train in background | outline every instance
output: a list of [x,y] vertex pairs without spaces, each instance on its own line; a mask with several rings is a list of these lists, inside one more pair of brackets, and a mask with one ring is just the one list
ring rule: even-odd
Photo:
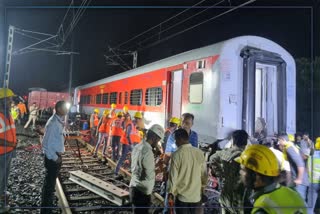
[[69,101],[69,93],[57,92],[53,92],[41,90],[32,90],[34,91],[30,91],[28,97],[28,107],[29,107],[34,103],[36,103],[40,110],[41,109],[54,108],[57,101],[61,100],[68,101]]
[[109,108],[112,103],[117,104],[117,110],[121,111],[124,105],[128,106],[131,114],[137,111],[143,112],[147,128],[156,123],[166,126],[168,119],[174,116],[179,118],[182,113],[189,112],[195,115],[195,119],[193,129],[199,133],[199,143],[209,144],[227,138],[234,129],[245,129],[251,136],[254,132],[257,119],[262,117],[266,122],[268,135],[281,132],[296,133],[296,69],[294,59],[284,48],[272,41],[265,38],[254,36],[241,36],[208,46],[186,52],[109,77],[90,83],[75,88],[74,97],[74,104],[81,113],[91,114],[94,108],[104,109]]

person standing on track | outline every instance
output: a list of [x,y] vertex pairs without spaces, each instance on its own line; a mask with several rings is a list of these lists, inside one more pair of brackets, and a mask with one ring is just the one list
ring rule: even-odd
[[130,200],[133,206],[133,213],[137,213],[141,214],[148,213],[148,208],[151,204],[151,194],[153,190],[155,182],[155,162],[154,158],[153,149],[157,144],[164,136],[164,129],[160,125],[156,124],[150,128],[147,132],[146,140],[139,144],[134,147],[131,158],[132,160],[131,167],[132,175],[129,187],[130,187]]
[[44,165],[46,170],[45,174],[45,178],[42,190],[42,194],[41,213],[52,213],[52,209],[49,208],[53,206],[54,193],[56,182],[62,163],[62,158],[61,156],[64,151],[64,138],[63,134],[64,128],[64,124],[63,117],[67,115],[68,110],[65,101],[58,101],[55,106],[56,113],[48,120],[45,127],[45,131],[42,143],[44,155]]
[[111,136],[112,154],[112,159],[113,161],[117,161],[118,160],[120,143],[120,139],[123,134],[122,121],[122,112],[119,112],[115,115],[117,115],[117,118],[112,121],[111,130]]
[[[110,123],[110,119],[108,116],[110,112],[108,111],[110,110],[104,110],[103,115],[99,122],[98,127],[98,140],[95,149],[93,153],[94,153],[93,157],[96,158],[97,156],[98,151],[101,143],[107,144],[109,134],[110,126],[109,121]],[[104,149],[103,151],[103,155],[105,153]],[[106,148],[105,145],[104,148]]]
[[91,113],[90,120],[90,131],[91,137],[90,135],[90,140],[89,144],[93,146],[95,146],[95,135],[99,122],[99,117],[98,117],[100,110],[96,108],[92,114]]

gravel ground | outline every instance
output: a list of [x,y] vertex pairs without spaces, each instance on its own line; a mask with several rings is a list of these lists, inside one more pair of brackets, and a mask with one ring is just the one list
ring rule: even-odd
[[17,135],[19,141],[16,152],[16,157],[12,159],[11,168],[8,185],[8,190],[10,193],[10,199],[9,203],[11,208],[10,213],[40,213],[39,207],[41,203],[41,192],[44,179],[44,175],[45,171],[43,163],[43,157],[41,153],[40,147],[36,147],[39,145],[39,138],[31,137],[30,136],[34,135],[31,130],[25,130],[18,126],[17,129],[17,133],[21,133],[28,136]]

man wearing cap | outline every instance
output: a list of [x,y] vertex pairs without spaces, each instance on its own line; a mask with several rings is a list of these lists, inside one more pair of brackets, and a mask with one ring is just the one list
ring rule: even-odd
[[169,173],[167,187],[169,206],[172,206],[172,202],[174,201],[176,214],[193,213],[200,213],[202,209],[201,206],[202,202],[202,198],[204,195],[204,190],[207,184],[207,177],[205,159],[203,152],[199,149],[192,146],[189,142],[189,136],[187,131],[183,129],[177,129],[173,134],[176,143],[178,147],[177,151],[173,153],[170,162]]
[[306,204],[298,193],[287,187],[279,185],[278,178],[280,171],[279,165],[276,157],[270,149],[262,145],[251,145],[238,157],[234,160],[241,164],[240,174],[241,180],[247,188],[255,190],[251,196],[251,200],[253,204],[253,209],[250,214],[269,214],[273,213],[292,214],[307,214]]
[[130,184],[130,199],[132,203],[133,207],[133,212],[141,214],[148,213],[148,208],[151,204],[151,194],[153,190],[155,182],[155,165],[154,156],[152,151],[152,147],[155,147],[160,140],[164,138],[164,130],[159,124],[155,124],[148,130],[146,138],[143,142],[134,147],[131,157],[131,168],[132,174]]
[[8,211],[9,207],[7,206],[9,202],[7,192],[7,186],[10,169],[11,160],[13,156],[17,143],[16,134],[16,130],[15,126],[14,121],[10,113],[10,109],[12,101],[12,97],[16,95],[9,89],[4,88],[0,88],[0,119],[2,126],[0,129],[0,213]]

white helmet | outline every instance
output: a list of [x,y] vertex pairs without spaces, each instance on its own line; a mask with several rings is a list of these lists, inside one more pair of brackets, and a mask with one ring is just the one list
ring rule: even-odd
[[153,132],[157,135],[162,139],[164,138],[164,131],[163,127],[158,124],[155,124],[151,126],[149,130]]

